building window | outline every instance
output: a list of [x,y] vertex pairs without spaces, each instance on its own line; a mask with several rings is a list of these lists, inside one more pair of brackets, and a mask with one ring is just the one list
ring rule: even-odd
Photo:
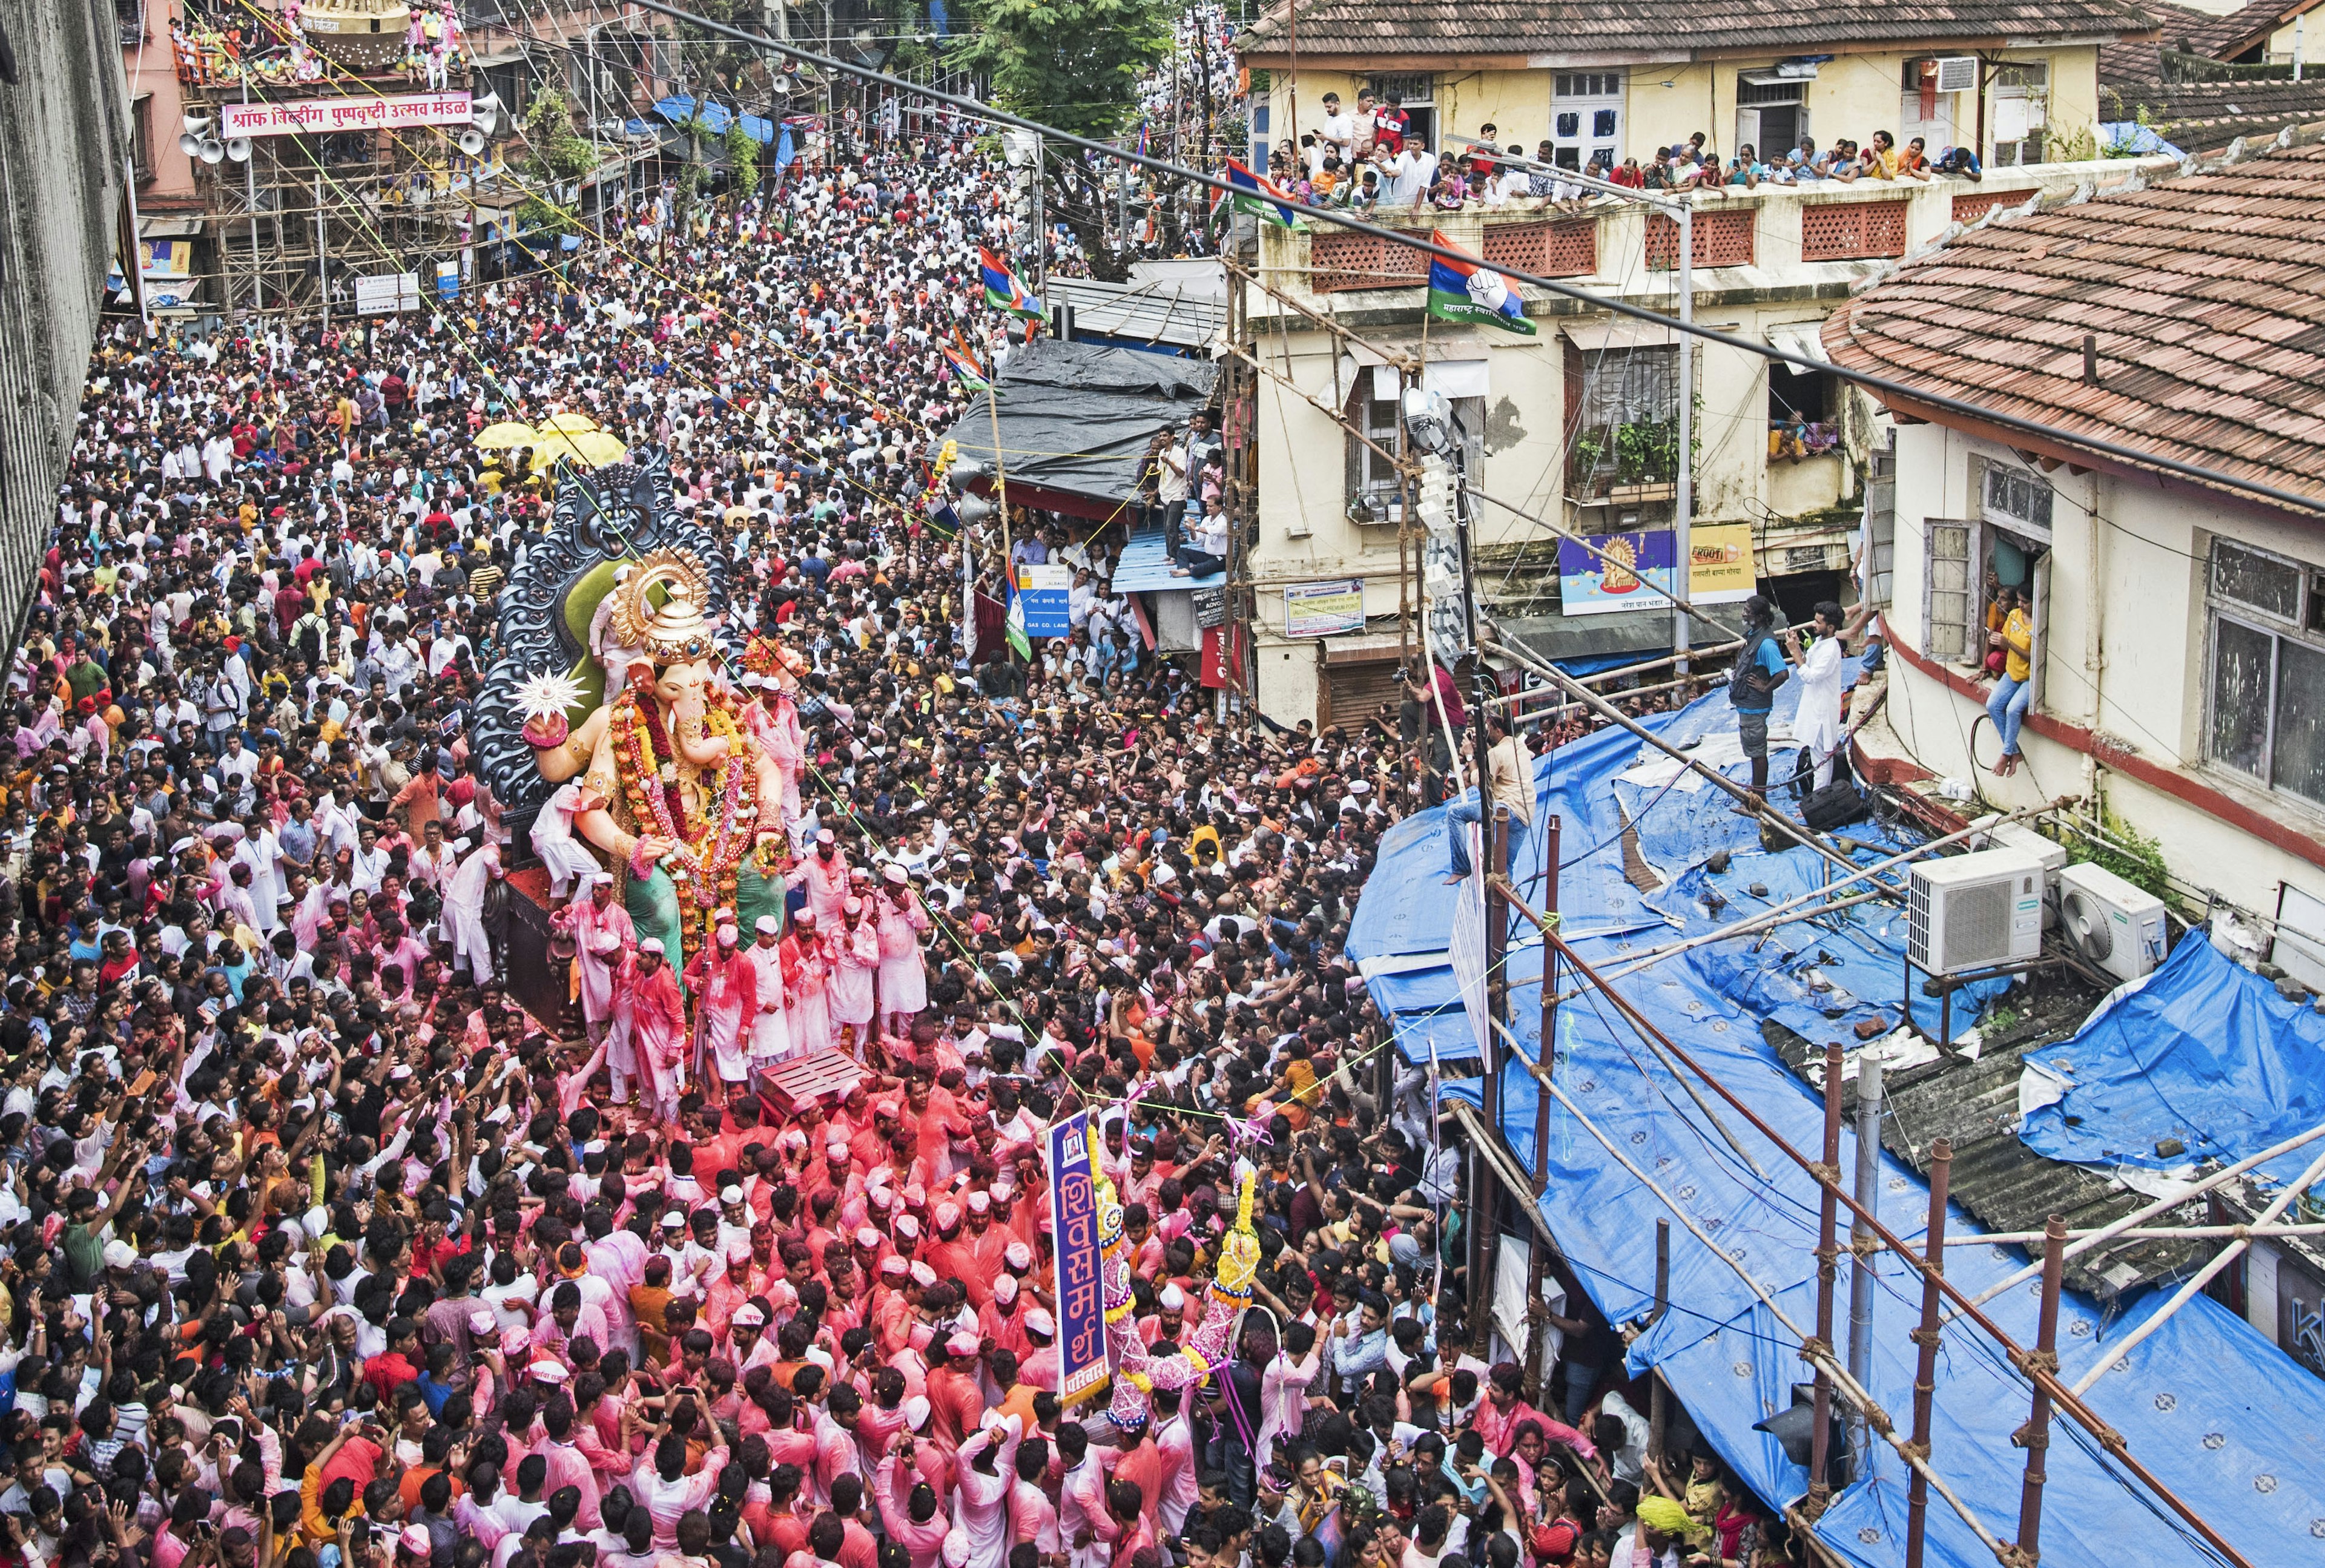
[[[1970,667],[1987,678],[2005,673],[2007,657],[1997,641],[2008,617],[2002,601],[2005,589],[2029,620],[2030,705],[2042,705],[2052,557],[2047,520],[2049,490],[2040,481],[2042,524],[1987,506],[1978,519],[1928,518],[1924,524],[1924,651],[1929,656]],[[1984,487],[1999,469],[1988,464]],[[2032,511],[2032,497],[2021,496]]]
[[1346,407],[1353,429],[1384,450],[1378,452],[1352,432],[1346,440],[1348,480],[1346,499],[1349,516],[1361,523],[1385,523],[1396,520],[1400,506],[1399,478],[1394,461],[1385,454],[1400,450],[1395,373],[1377,367],[1359,368]]
[[2209,552],[2207,756],[2265,785],[2325,805],[2325,573],[2298,561],[2224,540],[2215,540]]
[[2036,164],[2043,162],[2049,84],[2047,62],[2006,62],[1997,66],[1992,78],[1991,133],[1994,143],[1992,162],[1996,165]]
[[1603,171],[1610,172],[1620,163],[1625,79],[1620,71],[1599,72],[1560,72],[1554,74],[1550,138],[1557,165],[1579,171],[1587,161],[1596,160]]
[[1373,76],[1367,82],[1376,99],[1385,104],[1393,96],[1410,119],[1412,134],[1424,139],[1431,148],[1437,147],[1436,125],[1433,105],[1433,78],[1425,72]]
[[1653,346],[1589,351],[1568,343],[1570,411],[1568,494],[1576,500],[1597,499],[1616,487],[1674,485],[1677,469],[1677,347]]
[[2053,493],[2048,483],[2027,470],[1990,463],[1984,466],[1983,512],[1987,520],[2037,532],[2044,541],[2051,537]]
[[1755,71],[1739,74],[1737,90],[1737,148],[1750,145],[1763,160],[1773,160],[1788,154],[1809,130],[1809,112],[1805,102],[1810,79],[1778,76],[1770,72]]
[[133,104],[132,121],[132,161],[135,179],[141,184],[151,181],[154,176],[153,155],[154,97],[149,93],[139,96]]

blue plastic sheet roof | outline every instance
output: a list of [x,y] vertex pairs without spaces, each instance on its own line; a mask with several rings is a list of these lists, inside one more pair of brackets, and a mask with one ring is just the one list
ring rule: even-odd
[[[728,107],[713,102],[702,103],[699,117],[706,132],[719,136],[738,121],[746,134],[764,144],[775,141],[776,125],[766,118],[746,113],[739,116]],[[654,102],[653,111],[672,125],[682,125],[696,114],[696,100],[689,95],[671,95]]]
[[1208,577],[1171,577],[1170,571],[1174,562],[1162,546],[1162,532],[1158,528],[1133,528],[1127,540],[1123,540],[1123,560],[1114,562],[1114,592],[1118,593],[1156,593],[1172,589],[1218,589],[1227,581],[1227,572],[1213,572]]
[[1223,586],[1227,579],[1224,571],[1200,577],[1171,575],[1174,563],[1166,552],[1164,530],[1160,526],[1135,528],[1125,539],[1123,552],[1115,568],[1111,584],[1117,593],[1209,589]]
[[[1629,1349],[1632,1369],[1658,1368],[1681,1395],[1708,1441],[1758,1495],[1783,1505],[1805,1493],[1807,1478],[1755,1424],[1791,1405],[1791,1386],[1810,1377],[1798,1343],[1736,1271],[1744,1268],[1796,1323],[1812,1329],[1818,1192],[1811,1180],[1718,1100],[1718,1118],[1759,1168],[1756,1173],[1605,998],[1586,993],[1559,1005],[1553,1068],[1559,1082],[1616,1152],[1555,1101],[1536,1148],[1537,1083],[1520,1064],[1505,1068],[1499,1090],[1505,1139],[1524,1165],[1549,1169],[1543,1213],[1584,1288],[1612,1322],[1638,1318],[1653,1304],[1655,1217],[1679,1212],[1711,1239],[1672,1224],[1670,1312]],[[1824,883],[1823,864],[1804,849],[1768,856],[1723,793],[1676,777],[1621,730],[1602,730],[1537,764],[1538,802],[1563,817],[1561,924],[1585,959],[1799,1151],[1813,1155],[1821,1137],[1821,1103],[1763,1040],[1761,1021],[1775,1017],[1813,1041],[1853,1039],[1857,1021],[1901,1016],[1904,919],[1896,905],[1876,901],[1756,936],[1718,941],[1623,978],[1620,970],[1662,942],[1709,931]],[[2325,1476],[2311,1459],[2325,1436],[2325,1387],[2228,1310],[2199,1296],[2087,1396],[2139,1459],[2258,1564],[2312,1561],[2325,1520]],[[2027,1418],[2027,1388],[1981,1333],[1949,1328],[1938,1364],[1933,1454],[1941,1473],[1999,1539],[2012,1539],[2024,1457],[2009,1436]],[[2042,1546],[2045,1568],[2218,1561],[2070,1422],[2054,1417]],[[1349,952],[1360,961],[1445,951],[1450,942],[1453,890],[1445,888],[1442,812],[1426,812],[1391,831],[1352,922]],[[1909,1471],[1883,1444],[1864,1476],[1839,1496],[1816,1529],[1841,1560],[1867,1568],[1902,1565]],[[1901,1260],[1878,1266],[1872,1391],[1900,1420],[1911,1410],[1920,1285]],[[1443,1030],[1468,1031],[1458,1000],[1434,1013],[1411,1010],[1450,989],[1450,971],[1422,964],[1366,978],[1401,1034],[1447,1053]],[[2061,1307],[2061,1374],[2070,1383],[2103,1360],[2165,1297],[2154,1291],[2117,1317],[2071,1292]],[[1720,694],[1648,723],[1673,743],[1740,777],[1732,710]],[[1923,1232],[1929,1195],[1918,1174],[1883,1154],[1876,1204],[1885,1225],[1909,1241]],[[1947,1277],[1974,1294],[2024,1266],[2024,1249],[1988,1244],[1949,1247]],[[1994,1556],[1951,1509],[1931,1498],[1927,1562],[1979,1568]],[[1513,975],[1509,1014],[1522,1053],[1541,1059],[1539,958]],[[1984,1309],[2024,1346],[2034,1342],[2037,1293],[2014,1289]],[[1670,880],[1644,895],[1623,878],[1623,813],[1635,818],[1641,857]],[[1482,1079],[1447,1083],[1444,1093],[1481,1104]],[[1701,862],[1719,847],[1734,858],[1717,877]],[[1788,777],[1791,749],[1776,743],[1774,776]],[[1793,707],[1787,686],[1774,718],[1782,734]],[[1977,1226],[1955,1210],[1949,1233],[1974,1236]],[[1854,1134],[1844,1132],[1843,1169],[1854,1164]],[[1956,998],[1959,1027],[1978,1004]],[[1851,831],[1870,844],[1885,836],[1868,825]],[[1527,838],[1538,878],[1541,836]]]
[[[2167,1168],[2213,1158],[2230,1164],[2325,1121],[2325,1016],[2280,997],[2270,981],[2229,961],[2206,940],[2191,936],[2150,975],[2113,993],[2074,1037],[2026,1056],[2029,1065],[2062,1081],[2062,1097],[2029,1113],[2021,1132],[2024,1143],[2052,1158],[2085,1164]],[[2294,1180],[2325,1151],[2323,1143],[2297,1149],[2258,1168],[2279,1183]],[[2155,1146],[2167,1137],[2181,1140],[2186,1152],[2160,1157]]]

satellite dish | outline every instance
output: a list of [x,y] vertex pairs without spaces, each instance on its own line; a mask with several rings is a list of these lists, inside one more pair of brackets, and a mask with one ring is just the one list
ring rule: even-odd
[[462,152],[471,156],[480,155],[486,149],[488,144],[485,134],[472,125],[460,132],[457,139],[457,144]]
[[253,144],[251,138],[242,136],[227,138],[224,144],[225,154],[227,159],[238,162],[246,162],[252,155]]
[[2061,922],[2067,938],[2084,959],[2097,964],[2106,962],[2112,951],[2114,937],[2106,909],[2080,889],[2067,892],[2061,903]]

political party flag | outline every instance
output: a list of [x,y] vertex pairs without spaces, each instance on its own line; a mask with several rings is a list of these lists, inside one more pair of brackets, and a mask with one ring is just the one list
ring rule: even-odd
[[943,356],[963,384],[972,391],[986,391],[990,384],[980,365],[956,329],[956,345],[942,346]]
[[956,509],[949,502],[940,504],[929,515],[931,531],[942,538],[950,539],[959,534],[961,524]]
[[[1487,323],[1526,336],[1536,335],[1536,328],[1524,315],[1522,302],[1511,292],[1501,274],[1464,255],[1459,261],[1432,255],[1430,268],[1427,309],[1429,315],[1450,321]],[[1442,248],[1458,250],[1440,231],[1432,231],[1431,243]]]
[[1291,196],[1274,182],[1231,158],[1224,161],[1227,179],[1233,191],[1234,210],[1249,213],[1288,228],[1303,229],[1308,227],[1292,208]]
[[1046,320],[1046,311],[1042,301],[1034,296],[1004,262],[988,249],[980,247],[982,279],[988,302],[996,308],[1031,319]]
[[1004,627],[1005,638],[1011,647],[1018,655],[1030,661],[1033,652],[1026,628],[1025,614],[1022,590],[1016,581],[1014,568],[1009,580],[1008,605]]

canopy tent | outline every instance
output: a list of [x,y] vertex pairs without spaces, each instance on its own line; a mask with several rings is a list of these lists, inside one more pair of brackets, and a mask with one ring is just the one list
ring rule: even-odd
[[[1126,511],[1135,496],[1146,446],[1157,431],[1182,429],[1193,413],[1209,404],[1220,372],[1212,364],[1042,338],[1012,349],[993,382],[1002,461],[1012,502],[1095,520],[1108,520]],[[959,456],[992,469],[995,454],[992,416],[980,392],[945,438],[958,443]],[[975,487],[988,490],[989,478]]]

